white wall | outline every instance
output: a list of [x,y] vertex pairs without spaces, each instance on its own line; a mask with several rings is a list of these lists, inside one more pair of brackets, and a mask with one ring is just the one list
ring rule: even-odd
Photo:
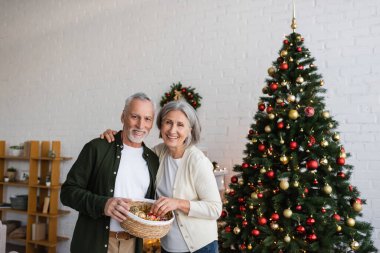
[[[76,158],[84,143],[95,137],[106,128],[119,129],[121,125],[119,119],[125,97],[137,91],[145,91],[158,101],[171,84],[179,81],[192,86],[204,97],[203,105],[199,111],[204,128],[202,146],[206,148],[210,159],[218,161],[221,166],[230,168],[241,161],[246,141],[245,137],[257,108],[257,104],[267,73],[267,69],[277,57],[284,35],[290,33],[291,1],[269,0],[264,1],[254,0],[185,0],[179,1],[149,0],[61,0],[51,1],[43,0],[11,1],[1,0],[0,6],[0,138],[12,144],[32,139],[49,140],[59,139],[63,142],[63,154]],[[324,77],[328,92],[326,96],[328,109],[340,123],[341,138],[347,150],[354,156],[348,162],[356,167],[352,183],[357,186],[368,203],[364,210],[364,218],[375,226],[374,241],[380,247],[380,199],[379,195],[380,157],[379,147],[380,135],[380,2],[375,0],[311,0],[297,2],[298,31],[305,37],[306,45],[317,60],[319,71]],[[59,234],[71,236],[76,220],[76,211],[59,222]],[[155,129],[148,140],[148,145],[156,144],[158,135]],[[63,181],[73,161],[64,163],[62,174]],[[59,253],[69,252],[69,242],[59,245]]]

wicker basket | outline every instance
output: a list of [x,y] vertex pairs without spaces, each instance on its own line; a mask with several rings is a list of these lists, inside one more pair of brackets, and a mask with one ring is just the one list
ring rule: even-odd
[[[173,211],[166,214],[168,220],[164,221],[156,221],[146,220],[137,216],[130,212],[128,212],[127,217],[124,221],[120,223],[121,227],[129,233],[137,237],[142,238],[148,238],[152,239],[164,237],[168,233],[172,223],[174,219]],[[154,202],[155,201],[146,199],[141,201],[135,201],[131,202],[130,208],[138,208],[143,211],[148,213],[151,207]]]

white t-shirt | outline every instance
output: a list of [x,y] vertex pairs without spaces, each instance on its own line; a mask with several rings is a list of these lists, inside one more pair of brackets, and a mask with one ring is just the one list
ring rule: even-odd
[[[158,197],[163,196],[172,198],[173,194],[173,188],[176,175],[178,169],[182,159],[174,159],[169,155],[165,157],[164,166],[165,170],[163,172],[163,176],[161,181],[156,190]],[[176,218],[173,223],[168,234],[160,239],[161,245],[166,251],[173,252],[190,252],[180,230]]]
[[[134,199],[141,199],[145,198],[146,193],[148,189],[150,183],[150,179],[149,170],[146,162],[143,158],[143,147],[137,148],[131,147],[124,144],[123,150],[121,152],[121,157],[118,172],[116,178],[114,192],[114,197],[120,197]],[[110,230],[115,232],[120,231],[124,231],[121,227],[118,221],[111,218],[110,226]]]

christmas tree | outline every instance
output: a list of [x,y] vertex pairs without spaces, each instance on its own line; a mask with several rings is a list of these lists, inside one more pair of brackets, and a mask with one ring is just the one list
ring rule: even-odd
[[220,231],[221,252],[316,252],[320,253],[341,252],[376,252],[371,239],[372,227],[367,223],[356,219],[361,216],[362,206],[366,202],[359,197],[359,192],[349,181],[354,166],[346,164],[345,158],[349,156],[340,142],[340,137],[337,128],[338,124],[326,109],[323,96],[320,95],[325,92],[323,79],[317,72],[317,68],[309,51],[304,45],[304,38],[295,32],[296,23],[293,15],[292,26],[293,32],[285,38],[277,59],[268,70],[269,77],[263,90],[264,94],[260,100],[254,122],[249,131],[243,163],[234,167],[234,171],[239,173],[231,178],[230,188],[226,191],[223,211],[220,219],[223,225]]

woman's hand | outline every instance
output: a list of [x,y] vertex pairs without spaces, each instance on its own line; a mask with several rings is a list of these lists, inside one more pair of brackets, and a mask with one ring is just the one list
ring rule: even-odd
[[105,139],[104,138],[110,143],[114,141],[115,139],[114,140],[114,135],[118,134],[117,133],[117,131],[109,129],[107,129],[107,130],[103,132],[100,136],[101,139]]
[[104,210],[104,214],[111,217],[119,222],[121,222],[125,220],[127,215],[127,211],[129,210],[129,202],[131,202],[131,200],[126,198],[111,198],[107,200]]
[[188,213],[190,208],[190,204],[189,201],[185,200],[172,198],[164,197],[160,197],[153,205],[151,209],[151,211],[154,215],[162,217],[163,216],[169,212],[177,209],[182,211],[187,214]]

